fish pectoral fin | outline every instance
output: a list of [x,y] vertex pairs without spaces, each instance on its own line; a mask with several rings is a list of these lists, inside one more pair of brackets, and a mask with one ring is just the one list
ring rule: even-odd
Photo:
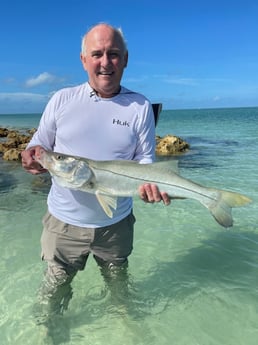
[[117,207],[117,197],[114,197],[110,195],[104,194],[99,191],[97,191],[96,194],[97,199],[107,216],[111,218],[113,217],[113,213],[112,209],[116,209]]

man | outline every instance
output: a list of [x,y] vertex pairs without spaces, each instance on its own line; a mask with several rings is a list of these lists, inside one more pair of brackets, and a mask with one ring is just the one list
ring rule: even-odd
[[[155,153],[155,133],[154,118],[151,104],[144,96],[124,88],[119,84],[128,61],[128,51],[121,30],[106,24],[98,24],[86,33],[82,40],[81,59],[83,67],[88,74],[88,82],[81,85],[60,90],[55,94],[47,105],[42,117],[37,131],[22,156],[23,167],[33,175],[46,172],[35,159],[42,148],[62,153],[85,157],[96,160],[106,160],[121,159],[134,160],[140,163],[152,163]],[[118,205],[111,219],[105,214],[94,195],[61,187],[53,181],[48,197],[48,211],[43,220],[44,227],[41,239],[42,257],[49,264],[39,293],[39,302],[47,308],[46,313],[59,313],[67,307],[71,294],[71,282],[77,271],[84,269],[88,257],[91,252],[108,282],[126,270],[127,259],[133,249],[133,228],[135,220],[132,211],[132,198],[119,198]],[[146,202],[157,202],[162,201],[168,205],[170,201],[167,194],[159,191],[156,185],[146,184],[139,188],[139,197]]]

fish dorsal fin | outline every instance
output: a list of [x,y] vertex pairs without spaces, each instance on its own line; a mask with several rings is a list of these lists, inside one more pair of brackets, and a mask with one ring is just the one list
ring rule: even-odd
[[179,174],[178,161],[176,160],[169,160],[165,161],[159,161],[154,163],[158,165],[161,167],[166,170],[171,171],[175,173]]
[[96,193],[96,195],[97,199],[105,213],[106,213],[108,217],[112,218],[113,217],[113,213],[112,209],[116,210],[117,206],[117,197],[114,197],[110,195],[105,194],[105,191],[101,190],[97,190]]

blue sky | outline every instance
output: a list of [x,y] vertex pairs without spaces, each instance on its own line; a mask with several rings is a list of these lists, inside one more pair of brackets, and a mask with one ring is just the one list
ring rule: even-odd
[[85,82],[87,78],[79,59],[81,39],[86,30],[97,22],[107,22],[123,29],[129,47],[129,64],[125,71],[122,84],[131,89],[142,93],[153,102],[163,102],[163,109],[232,107],[258,106],[258,0],[220,0],[212,1],[184,0],[176,1],[126,0],[93,1],[85,0],[40,0],[34,1],[2,0],[0,14],[0,113],[25,113],[42,112],[49,98],[57,89]]

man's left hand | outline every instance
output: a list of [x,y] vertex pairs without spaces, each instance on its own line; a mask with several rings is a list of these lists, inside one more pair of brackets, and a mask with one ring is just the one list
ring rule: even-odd
[[144,202],[151,203],[163,201],[163,202],[165,205],[169,205],[170,203],[170,198],[166,192],[160,192],[158,186],[154,184],[152,184],[146,183],[148,184],[141,185],[139,188],[139,193],[140,197]]

